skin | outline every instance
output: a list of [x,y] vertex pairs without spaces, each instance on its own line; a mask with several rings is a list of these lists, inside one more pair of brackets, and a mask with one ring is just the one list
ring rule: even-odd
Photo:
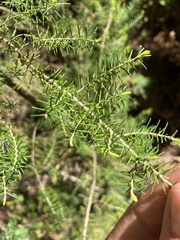
[[177,169],[171,173],[168,180],[175,185],[171,189],[165,184],[166,194],[164,191],[161,184],[157,184],[154,189],[152,193],[151,192],[152,187],[151,186],[147,189],[145,194],[141,195],[138,202],[133,202],[129,207],[124,214],[119,220],[114,228],[105,240],[157,240],[180,240],[180,169]]

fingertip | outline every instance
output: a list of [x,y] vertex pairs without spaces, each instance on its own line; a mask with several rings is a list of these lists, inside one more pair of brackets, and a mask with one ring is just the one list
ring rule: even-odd
[[170,193],[170,225],[170,230],[175,237],[180,239],[180,182],[173,187],[169,193]]
[[178,182],[171,188],[168,194],[164,212],[163,219],[162,227],[161,231],[160,240],[172,240],[176,239],[177,240],[179,239],[180,240],[180,182]]

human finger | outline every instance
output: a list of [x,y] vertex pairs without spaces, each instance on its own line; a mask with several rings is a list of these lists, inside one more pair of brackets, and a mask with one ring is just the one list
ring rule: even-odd
[[[168,184],[164,186],[166,193],[165,193],[163,187],[162,189],[162,184],[157,184],[151,194],[152,186],[147,189],[145,194],[141,195],[137,203],[132,203],[122,217],[118,222],[110,234],[108,235],[107,240],[145,240],[143,239],[150,240],[159,240],[163,218],[163,214],[167,198],[167,193],[169,190]],[[180,169],[177,169],[170,174],[168,180],[173,184],[180,181]]]
[[180,183],[176,183],[169,192],[168,195],[166,203],[165,208],[163,219],[162,229],[161,230],[160,240],[180,240]]

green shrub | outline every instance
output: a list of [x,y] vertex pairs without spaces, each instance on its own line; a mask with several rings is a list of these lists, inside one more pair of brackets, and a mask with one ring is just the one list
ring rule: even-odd
[[137,24],[139,18],[135,16],[134,21],[128,21],[131,8],[127,9],[120,1],[89,1],[85,3],[81,1],[73,1],[69,4],[47,1],[14,0],[2,2],[0,22],[1,62],[0,72],[1,76],[1,107],[0,118],[1,124],[0,139],[1,143],[0,156],[1,175],[0,192],[1,201],[13,214],[6,231],[2,233],[2,239],[77,239],[104,239],[106,235],[127,206],[128,202],[125,198],[130,194],[130,199],[136,201],[136,192],[143,191],[146,185],[146,178],[152,173],[155,182],[162,181],[168,182],[163,172],[159,173],[152,159],[157,159],[158,149],[153,146],[154,139],[164,141],[169,140],[178,142],[173,136],[166,136],[163,129],[156,133],[157,127],[143,126],[144,119],[139,122],[132,117],[128,116],[128,111],[133,102],[128,84],[131,80],[131,73],[142,63],[142,59],[150,55],[148,50],[141,49],[135,56],[126,42],[129,28]]

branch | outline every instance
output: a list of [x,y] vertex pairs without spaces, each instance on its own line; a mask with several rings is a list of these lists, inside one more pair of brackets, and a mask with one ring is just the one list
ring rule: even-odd
[[100,49],[101,49],[100,53],[99,62],[99,67],[101,70],[102,66],[102,62],[103,64],[102,57],[102,56],[105,46],[106,39],[111,25],[113,17],[113,9],[111,8],[110,10],[108,19],[106,27],[104,30],[103,38],[102,41]]
[[0,6],[0,10],[3,11],[8,12],[9,14],[9,12],[13,14],[13,15],[17,15],[17,12],[11,10],[3,6]]
[[[57,42],[68,41],[79,41],[88,42],[97,43],[101,41],[101,38],[93,40],[94,39],[79,37],[65,37],[53,38],[55,37],[47,38],[41,38],[41,39],[38,37],[33,36],[33,40],[35,40],[43,42],[55,42],[59,41]],[[32,37],[32,35],[30,34],[25,34],[26,37]]]
[[93,153],[93,181],[92,179],[91,189],[88,202],[88,206],[87,206],[85,219],[83,231],[83,240],[86,240],[87,238],[87,230],[89,219],[92,203],[93,197],[95,190],[96,183],[97,167],[97,157],[96,153],[94,149],[92,149]]
[[[77,104],[86,112],[89,113],[93,120],[94,119],[95,120],[110,133],[111,136],[117,136],[124,147],[136,158],[138,157],[138,154],[122,139],[120,135],[115,134],[115,132],[102,120],[95,115],[95,113],[91,113],[91,109],[88,107],[81,101],[75,96],[72,93],[62,89],[62,87],[56,82],[44,73],[43,73],[36,68],[32,65],[30,60],[23,54],[19,48],[18,48],[7,39],[1,36],[0,35],[0,40],[1,40],[5,43],[17,53],[18,53],[19,57],[23,59],[23,60],[29,67],[33,73],[34,74],[42,78],[40,78],[42,82],[50,85],[61,91],[63,91],[64,94],[66,94]],[[106,75],[107,74],[109,74],[117,69],[122,67],[127,64],[131,63],[134,61],[138,60],[146,54],[146,51],[143,52],[135,57],[124,62],[120,64],[106,72],[101,74],[99,77],[102,77]],[[112,155],[113,155],[111,152],[109,153]]]
[[6,75],[4,73],[2,77],[4,78],[5,82],[8,86],[14,90],[20,95],[26,99],[28,101],[34,106],[38,108],[43,108],[42,104],[36,100],[36,98],[30,94],[24,89],[21,87],[20,89],[19,87],[16,83],[11,80],[13,79],[11,79]]
[[38,121],[33,130],[32,137],[32,142],[31,159],[32,169],[34,170],[36,178],[38,185],[39,188],[43,195],[53,214],[54,215],[56,215],[56,212],[52,204],[52,203],[46,193],[44,184],[42,182],[39,174],[36,167],[35,158],[35,146],[36,134],[39,123]]

